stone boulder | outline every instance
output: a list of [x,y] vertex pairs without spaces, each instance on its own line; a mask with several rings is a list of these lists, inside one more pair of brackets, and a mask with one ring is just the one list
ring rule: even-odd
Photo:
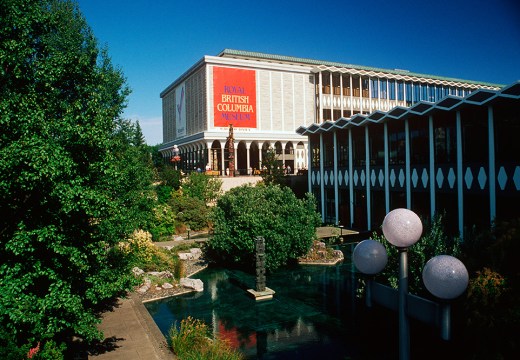
[[137,290],[138,293],[143,294],[147,292],[150,289],[151,285],[151,281],[148,277],[144,278],[144,284],[140,287]]
[[191,248],[189,251],[191,252],[186,252],[178,253],[179,259],[182,260],[197,260],[201,257],[202,253],[201,249],[199,248]]
[[202,280],[198,279],[185,278],[181,278],[180,281],[180,285],[186,288],[190,288],[198,292],[202,292],[204,288],[204,286]]

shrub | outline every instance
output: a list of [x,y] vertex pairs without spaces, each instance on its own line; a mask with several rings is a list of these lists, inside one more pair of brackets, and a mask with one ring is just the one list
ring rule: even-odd
[[288,188],[282,188],[276,185],[266,186],[257,186],[246,185],[239,187],[233,188],[219,199],[214,210],[214,235],[208,242],[205,252],[207,258],[212,261],[218,263],[252,269],[255,263],[255,237],[264,236],[266,243],[266,270],[273,270],[307,253],[315,237],[315,229],[320,223],[320,216],[316,212],[315,199],[311,194],[307,194],[304,200],[297,199],[293,192]]
[[169,203],[172,212],[175,216],[178,223],[184,224],[194,230],[201,230],[208,227],[210,210],[206,205],[205,201],[197,198],[187,196],[180,191],[172,193]]
[[150,229],[150,232],[154,241],[160,241],[162,237],[174,235],[175,231],[175,216],[170,206],[166,204],[158,204],[153,210],[153,222]]
[[130,256],[139,261],[150,261],[155,248],[152,241],[152,235],[148,232],[141,230],[136,230],[129,238],[127,241],[119,243],[119,248],[126,256]]

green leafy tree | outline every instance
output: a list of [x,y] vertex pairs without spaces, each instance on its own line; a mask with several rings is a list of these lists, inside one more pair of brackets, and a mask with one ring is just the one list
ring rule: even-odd
[[263,181],[266,185],[276,185],[274,184],[283,185],[284,183],[284,170],[282,166],[281,161],[274,148],[269,147],[265,153],[262,158],[262,166],[264,170],[261,174]]
[[[144,214],[148,208],[150,173],[140,146],[135,146],[136,129],[120,118],[129,92],[122,73],[112,65],[105,50],[100,50],[90,29],[74,3],[63,0],[6,0],[0,2],[0,327],[0,359],[14,356],[2,350],[16,348],[24,350],[41,342],[43,349],[55,339],[59,343],[76,335],[88,341],[98,338],[96,308],[105,300],[119,293],[130,285],[125,260],[114,246],[146,221]],[[61,344],[52,347],[61,350]]]
[[190,197],[198,199],[206,203],[210,203],[215,201],[221,194],[222,180],[208,176],[202,173],[192,172],[187,177],[183,179],[182,186],[183,194]]
[[255,263],[255,237],[264,236],[266,243],[266,270],[273,270],[290,262],[307,253],[310,248],[315,237],[315,229],[320,223],[320,217],[316,210],[315,198],[309,193],[304,199],[297,199],[293,192],[288,188],[282,188],[276,185],[264,186],[257,186],[245,185],[230,190],[219,199],[214,210],[214,235],[207,244],[206,251],[208,258],[217,263],[238,266],[251,269]]

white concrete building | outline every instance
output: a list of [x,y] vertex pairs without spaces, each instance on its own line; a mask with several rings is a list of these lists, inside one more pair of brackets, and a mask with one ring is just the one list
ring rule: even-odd
[[175,144],[180,152],[179,166],[184,170],[207,169],[216,174],[225,175],[229,166],[229,147],[226,143],[229,133],[229,124],[234,126],[234,163],[235,173],[245,175],[262,168],[262,156],[269,147],[276,149],[280,161],[294,173],[309,168],[308,138],[295,132],[297,128],[355,116],[356,114],[367,115],[377,110],[387,111],[397,106],[408,107],[420,101],[435,102],[447,95],[465,96],[478,89],[498,90],[500,85],[420,74],[404,70],[390,70],[332,62],[233,50],[224,50],[217,56],[205,56],[177,79],[160,94],[163,104],[163,143],[160,150],[166,160],[172,158]]

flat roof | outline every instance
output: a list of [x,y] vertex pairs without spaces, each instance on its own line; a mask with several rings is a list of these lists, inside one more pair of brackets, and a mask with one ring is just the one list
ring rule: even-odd
[[504,86],[504,84],[499,84],[469,80],[447,77],[436,75],[417,73],[406,70],[396,69],[388,69],[343,63],[288,56],[269,54],[258,52],[247,51],[231,49],[225,49],[216,56],[223,57],[232,57],[244,59],[259,60],[288,63],[293,65],[322,66],[360,70],[375,72],[379,72],[397,75],[425,78],[429,78],[442,81],[456,82],[465,83],[473,85],[480,85],[500,88]]

